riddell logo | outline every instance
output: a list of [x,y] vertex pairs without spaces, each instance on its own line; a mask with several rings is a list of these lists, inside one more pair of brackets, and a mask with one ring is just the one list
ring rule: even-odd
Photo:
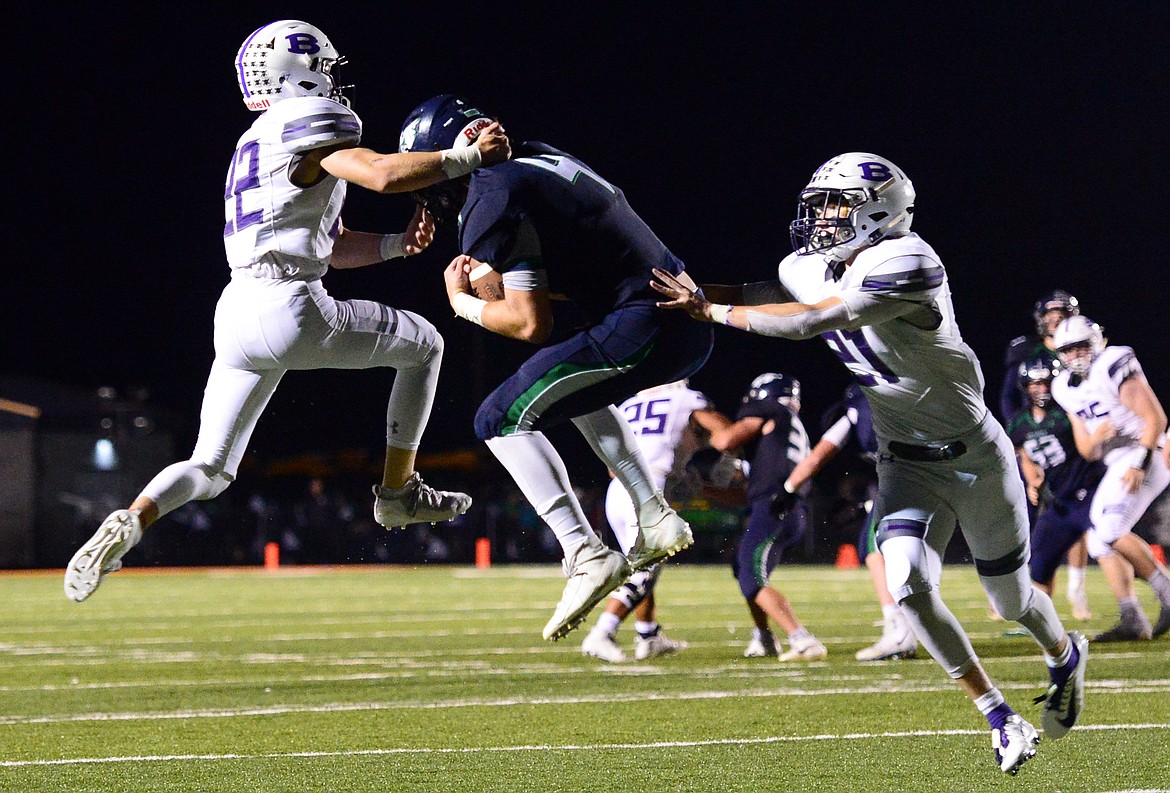
[[469,145],[473,142],[480,132],[491,124],[492,120],[486,117],[482,117],[474,120],[462,129],[460,136],[463,146]]
[[259,97],[254,97],[246,100],[246,105],[249,110],[263,110],[268,108],[271,106],[270,102],[267,98]]

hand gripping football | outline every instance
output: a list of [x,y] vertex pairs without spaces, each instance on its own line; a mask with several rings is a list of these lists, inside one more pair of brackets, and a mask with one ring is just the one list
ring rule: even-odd
[[469,272],[470,287],[475,297],[487,301],[497,301],[504,299],[503,282],[502,275],[495,270],[488,264],[484,263],[477,266]]

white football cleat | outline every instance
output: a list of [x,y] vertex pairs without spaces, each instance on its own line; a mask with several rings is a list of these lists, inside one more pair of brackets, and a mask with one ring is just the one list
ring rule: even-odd
[[1085,673],[1089,648],[1088,640],[1079,632],[1070,631],[1068,637],[1078,655],[1077,662],[1071,671],[1062,676],[1061,682],[1057,683],[1055,670],[1053,670],[1054,680],[1045,694],[1036,699],[1037,704],[1044,701],[1045,705],[1042,717],[1042,723],[1045,735],[1055,740],[1061,738],[1071,730],[1084,707],[1085,689]]
[[615,641],[613,637],[601,631],[595,629],[586,636],[581,646],[581,650],[583,654],[611,663],[623,663],[629,660],[625,653]]
[[687,648],[688,644],[684,641],[671,639],[660,631],[649,637],[636,637],[634,645],[634,655],[636,660],[645,660],[663,655],[675,653]]
[[119,570],[122,566],[121,558],[141,540],[142,529],[138,511],[118,510],[109,515],[102,523],[96,532],[74,555],[67,566],[64,578],[64,589],[66,597],[76,602],[82,602],[94,592],[105,575]]
[[992,729],[992,743],[997,764],[1004,773],[1015,775],[1022,764],[1034,756],[1036,752],[1036,747],[1040,740],[1039,734],[1034,727],[1016,713],[1007,718],[1002,730]]
[[827,647],[813,635],[804,638],[795,640],[790,642],[790,649],[779,656],[779,660],[783,662],[799,660],[803,661],[820,660],[828,656]]
[[642,505],[639,510],[639,534],[628,555],[629,562],[632,568],[637,571],[645,570],[690,546],[694,541],[693,534],[688,524],[671,508],[659,498]]
[[632,572],[626,559],[620,552],[607,548],[595,539],[596,545],[583,544],[576,549],[572,559],[567,558],[562,562],[568,580],[561,599],[543,631],[543,636],[546,640],[555,641],[563,637],[583,622],[590,610],[614,589],[628,579]]
[[854,655],[857,660],[865,662],[913,658],[916,654],[918,643],[916,637],[904,619],[900,617],[885,621],[883,633],[876,643],[859,651]]
[[779,652],[773,635],[769,633],[761,637],[753,636],[743,653],[744,658],[773,657],[779,656]]
[[446,521],[466,512],[472,503],[472,498],[465,493],[435,490],[423,482],[420,475],[416,470],[401,488],[394,489],[374,486],[373,491],[375,496],[374,511],[376,522],[388,529],[400,527],[415,523],[434,523]]

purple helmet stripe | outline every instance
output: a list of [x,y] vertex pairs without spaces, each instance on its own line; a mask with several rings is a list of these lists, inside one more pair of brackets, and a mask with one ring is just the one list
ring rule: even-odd
[[244,75],[244,66],[243,61],[249,47],[252,42],[259,34],[273,23],[270,23],[257,29],[250,35],[241,48],[237,60],[237,67],[240,84],[245,97],[251,97]]

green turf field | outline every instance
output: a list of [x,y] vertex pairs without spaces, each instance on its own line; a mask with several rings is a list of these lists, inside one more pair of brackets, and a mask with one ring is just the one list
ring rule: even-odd
[[[805,665],[740,657],[749,635],[746,609],[726,568],[675,565],[659,583],[660,615],[671,636],[691,642],[681,655],[612,667],[579,654],[580,630],[554,646],[539,637],[561,590],[559,570],[551,567],[295,569],[273,573],[219,570],[116,574],[84,605],[65,601],[59,575],[0,575],[0,790],[7,791],[727,791],[1104,791],[1170,789],[1170,641],[1095,646],[1090,654],[1087,710],[1078,729],[1059,742],[1046,741],[1016,778],[1004,777],[993,764],[987,724],[930,659],[861,665],[852,654],[875,638],[878,613],[864,570],[782,566],[772,580],[788,593],[802,619],[831,648],[828,660]],[[1012,705],[1037,723],[1045,668],[1031,639],[1001,637],[1004,624],[991,621],[971,568],[947,567],[943,592]],[[1095,567],[1088,584],[1095,615],[1088,632],[1109,626],[1117,612]],[[1141,589],[1143,604],[1157,615],[1148,587]],[[634,634],[628,624],[620,636],[628,646]]]

